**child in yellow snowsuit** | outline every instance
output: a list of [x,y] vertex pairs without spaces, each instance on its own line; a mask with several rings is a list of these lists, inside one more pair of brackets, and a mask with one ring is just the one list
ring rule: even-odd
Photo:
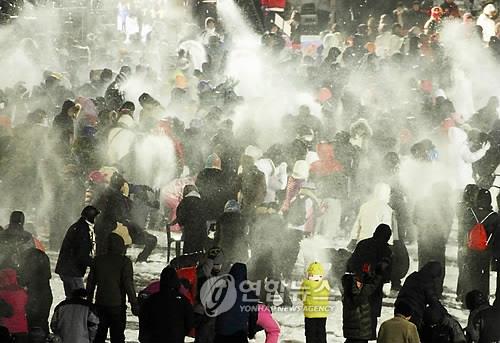
[[328,316],[329,308],[329,297],[331,289],[328,281],[323,279],[325,274],[324,269],[320,263],[314,262],[309,267],[307,271],[307,278],[303,280],[299,296],[303,303],[304,307],[306,343],[326,343],[326,320]]

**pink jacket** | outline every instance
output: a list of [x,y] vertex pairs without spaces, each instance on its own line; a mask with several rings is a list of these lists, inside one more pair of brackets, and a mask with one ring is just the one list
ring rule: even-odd
[[267,306],[263,304],[258,304],[258,316],[257,325],[263,328],[266,334],[266,339],[265,343],[278,343],[280,334],[280,329],[279,325],[273,318],[271,312]]

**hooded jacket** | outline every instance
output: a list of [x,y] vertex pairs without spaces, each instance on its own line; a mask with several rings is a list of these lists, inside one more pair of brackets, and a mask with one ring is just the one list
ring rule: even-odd
[[35,247],[33,236],[28,232],[24,230],[23,225],[24,223],[11,222],[4,231],[0,231],[0,268],[8,268],[17,266],[22,253],[28,249]]
[[[384,224],[388,225],[392,228],[396,227],[392,208],[388,205],[390,200],[391,190],[389,185],[384,183],[380,183],[375,186],[372,199],[361,205],[359,212],[351,232],[351,240],[355,240],[357,242],[372,237],[375,230],[380,224]],[[398,239],[397,234],[397,230],[393,230],[393,233],[396,237],[391,236],[389,243],[392,244],[392,241]]]
[[343,295],[342,299],[343,311],[343,333],[345,338],[355,340],[370,340],[375,338],[372,336],[374,331],[373,326],[377,324],[372,322],[372,312],[370,298],[378,289],[382,282],[382,277],[378,275],[374,275],[366,274],[362,281],[362,286],[358,289],[356,282],[356,278],[354,274],[346,274],[342,277]]
[[0,271],[0,299],[6,302],[11,307],[13,314],[11,317],[4,317],[0,318],[0,326],[4,326],[8,329],[10,334],[19,334],[28,332],[28,326],[26,314],[26,306],[28,302],[28,296],[25,290],[19,286],[15,269],[4,269]]
[[94,260],[90,270],[87,283],[87,287],[89,294],[89,302],[93,299],[95,290],[97,289],[95,296],[95,304],[100,306],[115,307],[125,306],[127,296],[130,303],[135,306],[137,301],[133,277],[133,268],[131,260],[125,256],[126,247],[122,238],[114,233],[110,233],[108,240],[108,252],[104,255],[97,256]]
[[77,297],[74,297],[63,301],[56,306],[51,322],[51,330],[60,337],[63,343],[89,343],[93,342],[97,332],[99,321],[93,305],[85,299]]
[[183,343],[187,335],[194,325],[194,316],[192,306],[184,296],[179,293],[180,282],[177,276],[175,269],[171,267],[167,267],[161,272],[160,285],[160,291],[146,299],[140,311],[139,324],[140,327],[139,338],[140,343],[155,343],[160,342]]
[[487,43],[490,41],[491,37],[495,36],[495,20],[491,18],[492,14],[497,11],[493,4],[489,4],[484,7],[482,14],[477,18],[476,25],[480,26],[483,30],[483,41]]
[[325,273],[322,264],[315,262],[309,265],[307,272],[308,277],[302,281],[302,284],[300,290],[299,297],[303,302],[305,318],[324,318],[328,317],[329,311],[328,307],[329,303],[329,298],[331,290],[328,280],[324,279]]
[[396,304],[403,303],[408,304],[413,310],[413,321],[418,326],[423,318],[424,312],[427,305],[432,305],[438,302],[438,296],[435,284],[435,280],[439,278],[442,274],[442,268],[439,262],[430,262],[423,266],[421,270],[413,273],[407,277],[401,290],[400,291],[396,300]]
[[186,195],[179,204],[176,211],[177,221],[183,230],[184,249],[184,253],[191,253],[201,251],[206,248],[207,234],[207,226],[206,224],[207,218],[205,210],[205,205],[198,192],[194,191]]
[[[246,334],[253,330],[249,328],[250,320],[250,316],[251,312],[256,312],[257,309],[252,308],[257,305],[257,297],[252,291],[243,293],[240,286],[246,282],[247,282],[247,268],[245,264],[239,263],[235,263],[231,268],[229,273],[234,279],[234,287],[236,287],[236,295],[235,304],[228,311],[221,314],[216,317],[216,321],[215,330],[217,335],[226,336],[234,335],[242,332]],[[249,312],[244,307],[248,305],[251,307]]]

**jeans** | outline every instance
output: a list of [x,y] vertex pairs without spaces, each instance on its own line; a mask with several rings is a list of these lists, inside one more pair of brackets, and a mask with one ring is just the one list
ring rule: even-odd
[[77,277],[65,276],[61,275],[60,277],[63,282],[65,294],[66,298],[70,298],[75,290],[84,289],[85,289],[85,287],[83,277]]
[[115,307],[101,306],[97,305],[97,314],[99,319],[99,323],[96,336],[94,343],[105,343],[109,328],[110,334],[110,343],[125,343],[125,337],[124,333],[126,326],[126,306],[121,306]]

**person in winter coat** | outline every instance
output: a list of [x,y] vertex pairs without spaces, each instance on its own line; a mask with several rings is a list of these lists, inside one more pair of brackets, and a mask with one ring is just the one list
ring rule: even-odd
[[430,196],[425,197],[417,202],[413,218],[415,224],[418,229],[418,256],[419,268],[421,268],[430,261],[438,261],[443,267],[443,271],[438,289],[438,295],[442,294],[445,271],[446,260],[445,258],[447,242],[450,234],[454,218],[453,214],[452,205],[449,200],[452,198],[451,190],[446,183],[433,184]]
[[30,248],[22,254],[22,258],[19,268],[19,284],[26,288],[28,295],[28,302],[26,308],[29,329],[30,333],[39,332],[43,337],[47,337],[50,332],[48,323],[49,319],[49,315],[53,300],[52,292],[50,284],[51,274],[51,268],[49,258],[43,251],[35,248]]
[[206,167],[197,176],[195,183],[204,202],[206,207],[207,220],[214,222],[222,215],[226,202],[231,199],[230,180],[227,179],[221,169],[221,161],[217,154],[212,154],[207,158]]
[[470,312],[468,318],[467,325],[465,329],[465,334],[467,343],[479,342],[479,328],[477,325],[477,318],[481,311],[491,308],[488,299],[482,292],[477,290],[473,290],[466,294],[465,299],[465,303],[466,307]]
[[465,264],[464,258],[467,250],[467,243],[466,245],[467,234],[470,229],[464,222],[465,218],[468,217],[471,208],[475,208],[476,201],[480,188],[474,184],[470,184],[465,187],[461,201],[458,204],[456,208],[456,215],[458,223],[458,230],[457,234],[458,246],[457,260],[458,268],[457,293],[457,298],[460,302],[464,297],[463,288],[464,268]]
[[33,236],[28,232],[24,230],[25,217],[23,212],[19,211],[13,211],[10,216],[9,224],[6,229],[0,232],[0,269],[7,268],[17,268],[21,258],[21,254],[28,249],[35,247]]
[[255,220],[255,209],[264,202],[267,190],[265,177],[264,173],[259,170],[255,163],[257,159],[261,157],[262,153],[258,154],[261,150],[252,146],[248,146],[245,152],[250,154],[253,153],[254,157],[246,154],[241,157],[241,172],[238,176],[236,183],[236,188],[239,192],[239,197],[243,214],[250,226]]
[[[381,224],[385,224],[392,228],[397,227],[395,221],[392,208],[389,205],[391,191],[390,186],[384,183],[378,183],[375,186],[372,198],[361,206],[357,217],[351,232],[351,241],[349,245],[351,248],[357,243],[372,236],[375,229]],[[395,236],[394,240],[398,239],[397,230],[391,233]],[[393,240],[391,236],[390,242],[392,245]]]
[[222,251],[219,247],[213,247],[206,253],[206,258],[199,263],[197,269],[197,284],[198,290],[196,300],[194,305],[195,321],[195,335],[196,333],[195,341],[198,343],[213,343],[215,335],[215,318],[212,316],[208,316],[206,312],[205,306],[202,301],[201,289],[202,289],[207,281],[213,277],[217,277],[221,272],[224,261],[224,255]]
[[309,177],[309,166],[305,160],[297,160],[294,164],[292,174],[289,176],[287,181],[285,198],[281,207],[281,211],[286,214],[288,211],[292,200],[299,192],[301,188],[306,182]]
[[394,316],[395,317],[382,323],[378,333],[377,343],[420,343],[420,340],[417,328],[411,321],[413,311],[409,304],[401,303],[395,305]]
[[481,14],[476,21],[476,25],[482,27],[482,38],[485,43],[489,43],[491,38],[495,36],[495,18],[497,14],[497,10],[495,7],[495,5],[490,3],[485,6]]
[[422,343],[465,343],[466,341],[462,328],[456,319],[453,318],[441,304],[438,302],[431,306],[427,307],[424,314],[422,333],[420,336]]
[[476,151],[472,152],[469,140],[467,134],[463,129],[456,127],[448,128],[450,168],[453,173],[452,177],[455,179],[455,189],[460,190],[464,189],[466,185],[474,183],[472,176],[473,175],[472,168],[472,164],[478,161],[485,156],[486,152],[490,149],[490,143],[486,142],[482,144],[481,148]]
[[307,270],[307,278],[302,281],[299,296],[303,303],[305,320],[305,329],[306,343],[327,343],[326,322],[329,312],[329,298],[331,290],[328,281],[324,279],[325,273],[321,263],[315,262],[310,264]]
[[95,341],[97,343],[104,343],[109,329],[112,343],[124,343],[125,338],[124,333],[126,322],[126,298],[127,296],[134,315],[138,315],[138,303],[134,286],[133,273],[133,268],[131,260],[125,256],[125,245],[123,240],[118,234],[110,233],[108,240],[108,252],[104,255],[97,256],[94,260],[91,267],[87,282],[88,300],[92,302],[95,294],[97,313],[100,321]]
[[128,185],[124,178],[119,173],[114,173],[111,177],[110,184],[96,201],[92,205],[101,212],[95,221],[95,225],[96,255],[101,255],[106,253],[108,235],[117,228],[117,222],[126,225],[130,220],[130,215],[128,205],[128,201],[126,197],[123,193],[126,193]]
[[492,209],[492,201],[490,192],[482,188],[477,195],[475,207],[469,209],[464,218],[464,227],[468,229],[464,241],[466,246],[470,243],[469,233],[478,223],[482,223],[486,231],[487,236],[493,248],[482,251],[477,251],[467,247],[464,256],[463,285],[463,295],[472,290],[479,290],[485,294],[489,294],[490,284],[490,261],[492,254],[494,258],[499,256],[498,251],[498,243],[494,237],[500,230],[500,217]]
[[500,321],[500,309],[496,303],[491,307],[487,308],[477,314],[472,324],[477,332],[477,341],[470,341],[476,343],[485,343],[496,342],[500,341],[500,325],[498,324]]
[[168,342],[177,343],[183,343],[187,335],[194,325],[194,319],[193,308],[187,299],[179,292],[180,282],[173,267],[167,266],[161,273],[159,293],[153,294],[146,300],[141,308],[139,318],[140,331],[139,336],[139,342],[144,343]]
[[93,343],[96,336],[99,320],[96,314],[96,311],[92,303],[86,300],[87,292],[83,289],[74,290],[72,295],[57,305],[54,311],[50,326],[54,334],[60,338],[62,343]]
[[[247,282],[247,269],[245,264],[239,263],[235,263],[231,268],[229,273],[234,279],[234,285],[228,287],[235,287],[236,296],[235,303],[228,311],[217,315],[215,326],[215,338],[214,343],[248,343],[247,337],[249,332],[253,332],[254,328],[248,327],[251,323],[250,319],[251,313],[256,311],[257,299],[256,295],[251,292],[244,294],[241,286]],[[250,305],[250,311],[246,309],[246,305]]]
[[309,173],[310,175],[310,181],[314,182],[318,189],[317,196],[321,199],[326,209],[324,214],[318,220],[316,232],[323,235],[328,238],[333,238],[340,233],[340,226],[342,210],[341,201],[347,197],[347,188],[348,182],[342,166],[335,158],[333,146],[331,143],[320,143],[315,147],[319,157],[319,160],[311,164]]
[[55,146],[60,157],[64,158],[68,157],[71,151],[71,146],[73,143],[75,138],[74,125],[74,121],[78,116],[81,109],[81,105],[77,104],[71,100],[66,100],[63,104],[60,113],[54,117],[54,120],[52,124],[52,128],[55,134],[56,141]]
[[183,249],[183,253],[192,253],[202,251],[207,248],[207,235],[208,231],[207,226],[207,220],[205,210],[206,205],[201,198],[197,188],[193,185],[185,185],[183,192],[183,198],[179,204],[176,211],[176,222],[182,227],[184,244]]
[[87,269],[91,264],[96,252],[96,248],[94,226],[95,220],[99,213],[99,210],[92,206],[87,206],[82,211],[81,216],[78,221],[71,226],[68,230],[63,241],[59,254],[56,266],[55,271],[61,278],[63,282],[66,297],[70,297],[75,290],[84,288],[84,284],[83,277],[85,276]]
[[473,128],[477,128],[482,132],[488,132],[492,129],[493,124],[498,118],[498,114],[497,109],[499,105],[498,97],[492,95],[489,99],[485,107],[478,110],[472,117],[468,122]]
[[359,242],[347,264],[347,271],[355,274],[360,275],[374,271],[377,265],[384,261],[388,262],[389,266],[383,269],[382,275],[382,281],[371,295],[370,298],[371,315],[372,321],[376,321],[376,318],[380,317],[382,307],[383,293],[382,288],[384,283],[389,282],[391,277],[392,263],[392,252],[388,244],[391,234],[391,229],[386,224],[381,224],[376,229],[372,237]]
[[237,262],[246,263],[249,257],[248,254],[248,231],[246,222],[241,213],[239,203],[234,200],[229,200],[224,207],[224,212],[217,222],[214,244],[223,250],[226,262],[230,264]]
[[0,299],[6,303],[11,307],[13,314],[9,317],[4,317],[0,318],[0,326],[5,327],[14,338],[15,342],[28,343],[28,323],[26,313],[26,306],[28,302],[28,297],[27,293],[18,283],[16,271],[13,269],[8,268],[0,270]]
[[397,297],[395,304],[405,303],[411,306],[413,312],[411,320],[420,330],[423,318],[426,306],[430,306],[438,302],[437,284],[437,280],[440,280],[442,272],[442,265],[438,262],[433,261],[429,262],[418,271],[411,274],[407,277]]
[[364,273],[360,275],[356,275],[352,273],[346,273],[342,278],[343,294],[342,298],[343,312],[343,333],[347,343],[367,343],[368,340],[372,340],[376,338],[377,317],[373,315],[370,298],[379,288],[383,280],[384,268],[390,267],[388,261],[382,261],[377,267],[375,273]]
[[276,320],[272,316],[270,308],[264,304],[260,303],[258,305],[258,312],[252,316],[251,320],[255,321],[255,323],[248,326],[255,328],[255,332],[249,332],[249,338],[254,339],[255,333],[262,330],[265,332],[266,338],[265,343],[278,343],[281,331],[280,327]]

